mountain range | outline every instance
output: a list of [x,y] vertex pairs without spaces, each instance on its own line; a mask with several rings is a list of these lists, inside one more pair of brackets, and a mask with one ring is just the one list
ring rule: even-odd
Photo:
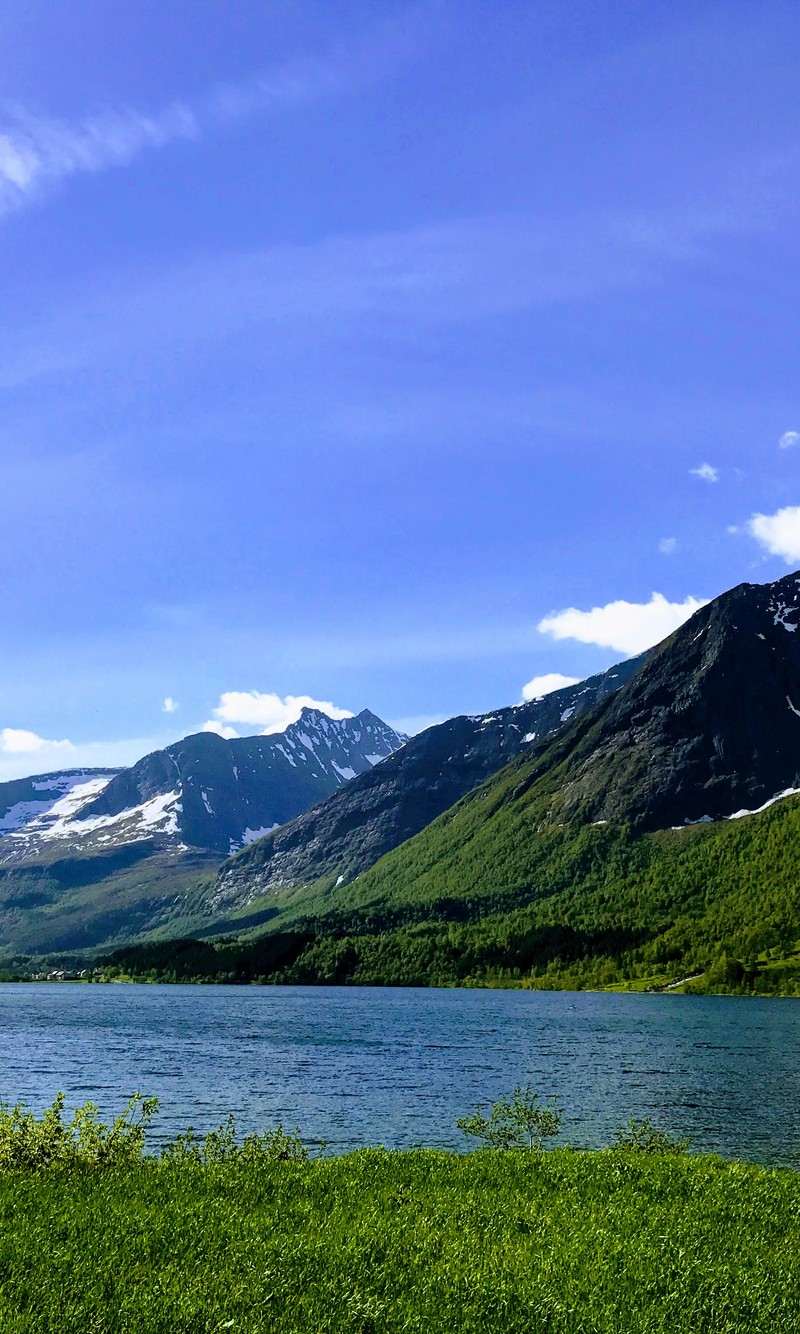
[[[637,659],[570,687],[517,706],[438,724],[409,740],[367,711],[338,722],[311,708],[281,734],[229,740],[200,733],[146,757],[126,771],[67,772],[0,786],[0,941],[7,951],[77,949],[152,934],[224,930],[276,915],[271,897],[262,909],[247,914],[248,905],[274,883],[295,885],[325,875],[334,880],[354,875],[419,830],[527,746],[559,730],[629,678],[639,664]],[[251,846],[261,849],[248,879],[248,861],[226,860],[217,879],[220,858]],[[276,847],[283,866],[276,878],[274,832],[282,831]],[[290,881],[286,845],[293,849]]]
[[327,879],[341,885],[363,872],[387,852],[405,842],[520,753],[556,733],[622,687],[636,672],[642,660],[638,658],[613,666],[608,671],[530,701],[482,715],[457,717],[429,728],[408,741],[388,759],[244,851],[221,868],[214,900],[217,908],[246,904],[260,895]]
[[202,886],[224,857],[279,825],[384,759],[407,739],[368,710],[337,721],[317,709],[303,708],[300,718],[278,734],[228,739],[204,731],[147,756],[127,770],[68,771],[0,784],[0,949],[6,952],[75,949],[155,931],[193,928],[208,918]]
[[[800,991],[800,896],[793,868],[800,849],[800,575],[765,585],[743,584],[709,603],[654,650],[573,687],[486,715],[451,719],[408,740],[382,733],[386,757],[368,748],[384,726],[370,714],[348,722],[365,732],[356,759],[324,743],[327,792],[317,797],[299,752],[339,724],[301,721],[306,738],[252,738],[236,742],[192,737],[118,775],[53,776],[72,790],[36,788],[57,795],[49,812],[34,812],[32,791],[14,791],[20,823],[1,840],[0,919],[9,947],[43,950],[141,940],[110,965],[146,975],[252,977],[295,982],[490,982],[519,985],[736,986]],[[262,800],[265,742],[296,806],[292,813]]]
[[269,832],[391,754],[408,739],[365,709],[358,716],[335,720],[315,708],[304,708],[298,721],[273,735],[226,739],[209,732],[198,733],[149,755],[127,770],[70,771],[0,785],[0,865],[21,864],[36,856],[51,859],[67,855],[86,855],[146,840],[155,847],[198,848],[226,856]]
[[[223,864],[216,879],[215,902],[276,908],[269,933],[182,955],[184,967],[212,976],[224,956],[228,976],[256,974],[291,982],[425,983],[667,987],[800,993],[800,634],[800,576],[793,574],[770,585],[742,584],[707,605],[633,667],[617,690],[603,692],[549,735],[519,747],[518,754],[421,829],[350,879],[333,855],[342,840],[319,838],[304,871],[281,882],[280,853],[293,832],[324,830],[323,813],[338,808],[354,786]],[[160,958],[143,950],[138,967],[179,969],[175,953]],[[386,764],[398,768],[401,752]]]

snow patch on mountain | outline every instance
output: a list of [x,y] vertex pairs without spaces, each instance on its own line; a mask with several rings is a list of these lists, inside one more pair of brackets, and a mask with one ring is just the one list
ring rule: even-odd
[[0,832],[4,833],[16,830],[25,825],[41,814],[42,806],[40,802],[32,801],[21,801],[10,807],[0,819]]
[[[145,802],[113,815],[103,815],[81,818],[79,812],[64,811],[56,821],[42,830],[41,837],[47,841],[63,838],[68,839],[124,825],[131,826],[129,832],[137,836],[157,829],[164,834],[174,834],[178,832],[177,814],[181,809],[180,801],[181,793],[180,789],[158,795]],[[85,799],[80,805],[86,805]]]
[[30,787],[35,792],[53,794],[53,798],[45,797],[40,800],[27,798],[12,805],[0,819],[0,832],[9,837],[16,835],[32,835],[38,837],[58,837],[58,833],[52,834],[52,830],[61,828],[64,822],[74,816],[103,790],[115,775],[112,771],[98,776],[81,770],[31,781]]
[[260,838],[264,837],[279,827],[278,822],[268,827],[263,827],[256,829],[246,828],[243,832],[241,838],[241,845],[246,846]]
[[792,788],[790,787],[778,793],[766,801],[759,807],[752,810],[742,809],[725,818],[731,820],[738,819],[751,815],[761,813],[776,803],[788,797],[800,794],[800,788]]

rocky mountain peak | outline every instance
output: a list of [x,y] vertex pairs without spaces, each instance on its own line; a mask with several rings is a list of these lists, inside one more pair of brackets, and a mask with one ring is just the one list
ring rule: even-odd
[[697,611],[683,626],[649,654],[639,673],[583,729],[562,739],[563,758],[544,760],[556,764],[560,786],[551,811],[552,820],[629,820],[635,828],[652,829],[726,817],[742,809],[755,809],[778,793],[800,784],[800,579],[796,573],[768,585],[741,584]]
[[64,781],[56,795],[62,798],[52,818],[32,825],[27,813],[40,810],[26,787],[10,794],[14,815],[4,818],[9,837],[0,840],[0,863],[19,862],[37,855],[71,855],[97,852],[148,839],[155,845],[204,849],[226,855],[262,836],[390,755],[406,739],[367,710],[355,718],[335,720],[320,710],[304,708],[299,719],[279,734],[225,739],[211,732],[196,733],[148,755],[126,771],[87,775],[84,783]]

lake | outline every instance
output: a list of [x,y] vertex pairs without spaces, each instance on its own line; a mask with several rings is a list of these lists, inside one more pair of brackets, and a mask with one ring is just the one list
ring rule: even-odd
[[473,1106],[529,1082],[544,1095],[557,1095],[563,1108],[565,1138],[578,1147],[609,1143],[618,1124],[649,1115],[661,1127],[692,1139],[692,1148],[800,1168],[800,1002],[788,1000],[477,990],[93,985],[67,984],[0,984],[0,1098],[9,1102],[23,1101],[39,1112],[63,1089],[69,1110],[90,1098],[112,1116],[135,1090],[159,1096],[161,1108],[153,1141],[191,1126],[205,1133],[233,1111],[240,1131],[265,1129],[281,1121],[337,1152],[369,1144],[468,1147],[454,1120]]

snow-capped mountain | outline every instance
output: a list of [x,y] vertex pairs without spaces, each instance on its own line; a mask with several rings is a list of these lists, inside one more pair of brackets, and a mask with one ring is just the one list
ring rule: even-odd
[[92,854],[148,839],[155,847],[198,848],[228,855],[288,820],[394,752],[407,739],[366,709],[356,717],[336,720],[319,711],[305,707],[299,720],[281,733],[227,740],[212,733],[199,733],[149,755],[127,770],[68,771],[0,785],[0,866],[37,859]]

